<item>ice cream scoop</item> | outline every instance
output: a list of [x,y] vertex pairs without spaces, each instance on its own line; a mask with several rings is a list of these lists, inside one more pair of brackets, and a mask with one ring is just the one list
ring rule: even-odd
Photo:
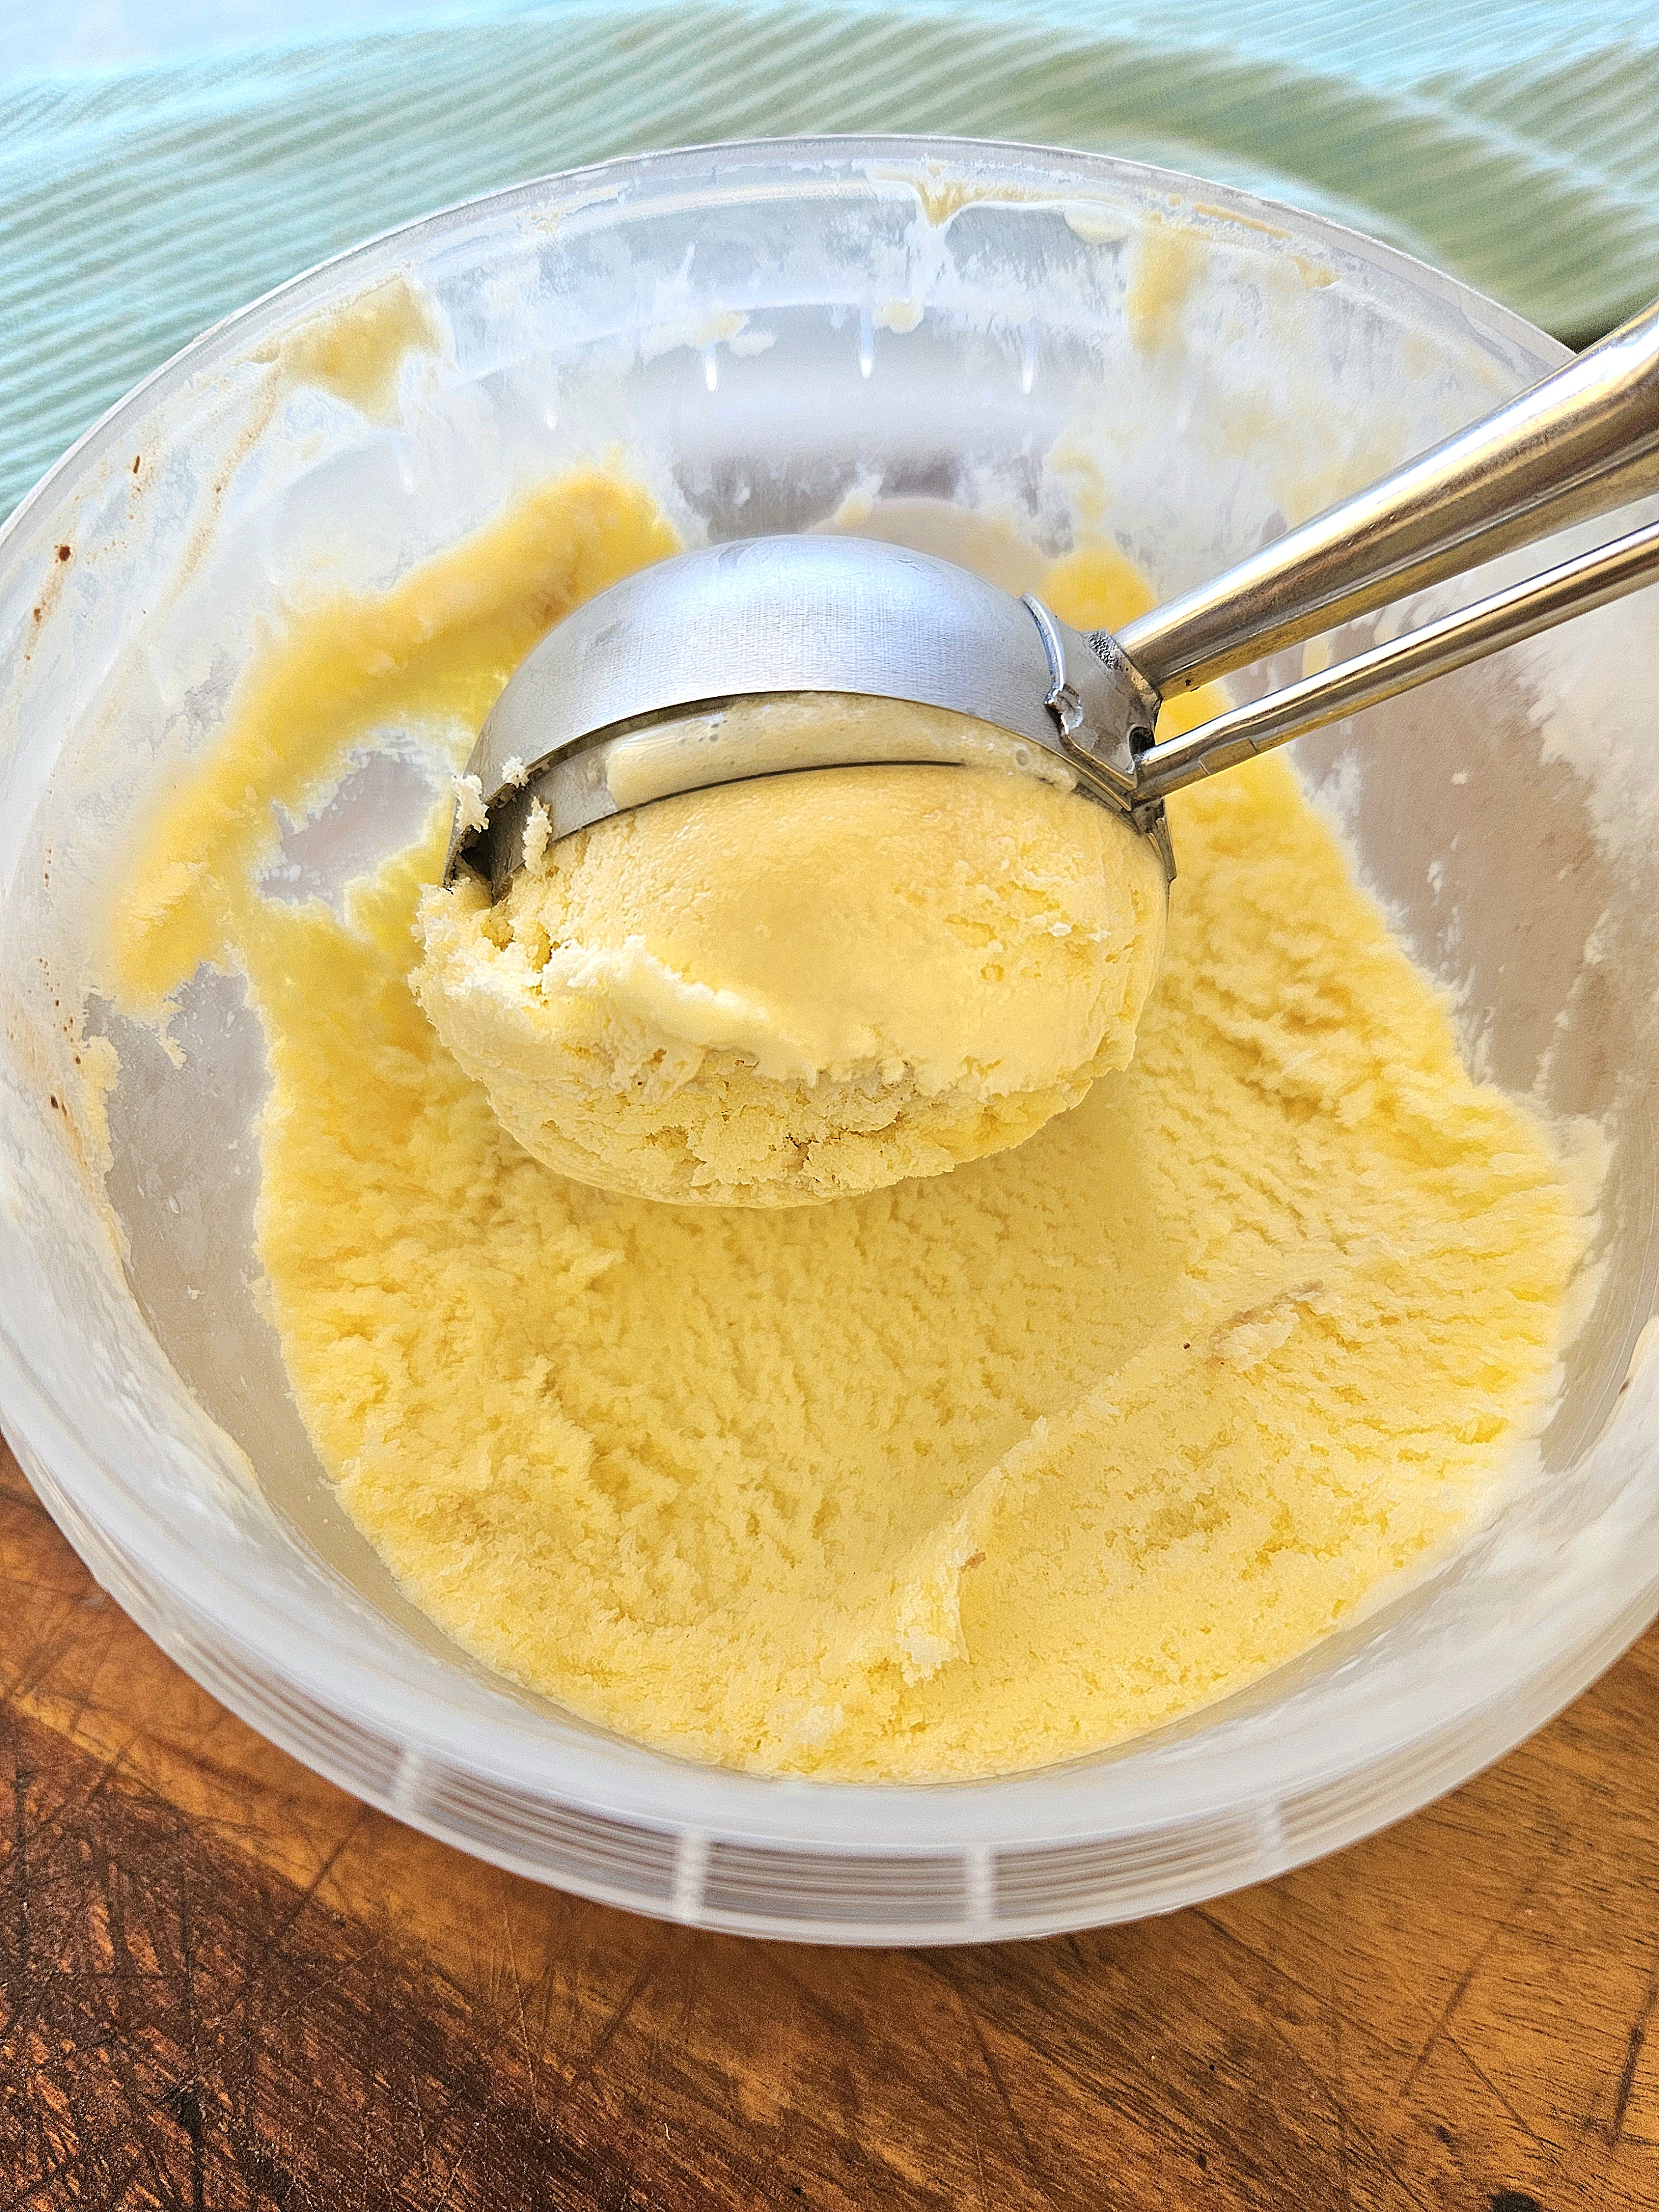
[[1163,803],[1173,790],[1630,592],[1659,576],[1659,525],[1649,525],[1325,671],[1159,743],[1156,730],[1162,700],[1634,497],[1659,483],[1659,304],[1480,422],[1115,635],[1073,630],[1031,595],[1018,599],[951,564],[891,544],[848,538],[769,537],[698,549],[629,577],[568,615],[529,656],[504,689],[471,759],[447,868],[470,865],[498,892],[544,835],[555,842],[645,801],[788,769],[889,759],[875,725],[873,757],[847,736],[839,750],[812,755],[786,732],[778,749],[708,719],[734,700],[821,694],[884,699],[942,712],[935,750],[896,756],[959,763],[1000,732],[1012,766],[1064,772],[1078,792],[1109,807],[1155,843],[1173,872]]
[[1164,803],[1178,788],[1659,576],[1659,525],[1650,525],[1275,693],[1158,739],[1164,698],[1626,498],[1659,472],[1659,309],[1653,310],[1469,430],[1118,634],[1074,629],[1043,605],[903,546],[842,537],[765,538],[706,548],[641,570],[568,615],[513,676],[484,727],[463,785],[444,890],[426,899],[416,992],[441,1037],[526,1148],[566,1175],[614,1190],[672,1201],[770,1206],[818,1202],[934,1173],[1017,1144],[1128,1060],[1163,942],[1166,885],[1176,867]]

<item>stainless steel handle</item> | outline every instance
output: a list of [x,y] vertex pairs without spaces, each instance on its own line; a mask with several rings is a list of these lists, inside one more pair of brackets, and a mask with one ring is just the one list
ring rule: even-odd
[[1659,580],[1659,523],[1652,524],[1320,673],[1213,719],[1188,732],[1153,745],[1139,756],[1133,793],[1136,810],[1155,807],[1172,792],[1367,706],[1386,699]]
[[1555,530],[1619,506],[1659,485],[1659,302],[1489,416],[1241,562],[1216,579],[1126,626],[1115,641],[1138,670],[1160,693],[1187,690]]

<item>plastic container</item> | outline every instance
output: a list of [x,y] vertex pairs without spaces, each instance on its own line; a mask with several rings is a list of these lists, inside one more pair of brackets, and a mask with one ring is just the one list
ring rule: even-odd
[[[889,1943],[1036,1934],[1168,1909],[1279,1871],[1405,1814],[1510,1747],[1589,1682],[1659,1604],[1659,1368],[1637,1353],[1653,1303],[1658,1145],[1650,1102],[1659,995],[1659,653],[1650,593],[1301,744],[1297,755],[1418,956],[1446,981],[1478,1065],[1559,1115],[1595,1117],[1608,1145],[1604,1233],[1548,1434],[1457,1557],[1247,1692],[1104,1756],[985,1784],[877,1788],[772,1781],[675,1760],[580,1723],[489,1675],[407,1605],[336,1504],[295,1419],[249,1276],[260,1053],[234,978],[203,978],[185,995],[182,1069],[125,1030],[106,1196],[126,1249],[117,1258],[70,1033],[98,889],[161,744],[207,744],[274,590],[308,571],[376,586],[493,513],[513,491],[621,441],[693,538],[811,525],[878,505],[874,527],[951,535],[939,501],[1000,513],[1047,552],[1082,524],[1115,532],[1163,590],[1186,584],[1534,379],[1562,349],[1500,308],[1389,250],[1245,196],[1094,157],[951,142],[837,140],[740,147],[634,161],[524,187],[437,216],[327,264],[210,332],[118,406],[42,484],[0,536],[0,1401],[8,1432],[50,1509],[105,1585],[187,1669],[257,1728],[352,1791],[466,1849],[597,1899],[690,1922],[769,1936]],[[399,274],[427,300],[443,344],[409,354],[385,418],[273,370],[284,332]],[[349,781],[330,814],[290,842],[303,886],[327,888],[408,828],[414,787],[393,763]]]

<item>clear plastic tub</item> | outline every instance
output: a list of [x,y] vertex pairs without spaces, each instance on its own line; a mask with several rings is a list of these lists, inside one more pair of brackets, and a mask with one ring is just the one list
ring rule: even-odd
[[[1560,1115],[1594,1117],[1609,1147],[1599,1267],[1542,1449],[1454,1559],[1247,1692],[1109,1753],[1017,1778],[932,1787],[832,1787],[709,1769],[620,1741],[489,1675],[406,1604],[335,1502],[295,1416],[251,1278],[259,1048],[234,978],[201,978],[178,1024],[185,1066],[124,1030],[105,1183],[70,1018],[86,988],[87,930],[114,845],[163,748],[206,744],[278,586],[315,573],[378,586],[568,463],[622,443],[693,539],[854,518],[975,552],[940,502],[1000,514],[1047,553],[1082,522],[1115,533],[1164,591],[1187,584],[1530,380],[1562,350],[1510,314],[1391,251],[1244,196],[1093,157],[959,143],[878,140],[759,145],[647,158],[534,185],[441,215],[327,264],[210,333],[122,404],[42,484],[0,537],[0,1401],[8,1432],[50,1509],[106,1587],[197,1678],[264,1733],[353,1791],[474,1852],[600,1899],[698,1923],[771,1936],[889,1943],[1039,1934],[1170,1908],[1272,1874],[1394,1820],[1506,1750],[1591,1680],[1659,1604],[1659,1370],[1638,1344],[1654,1304],[1656,1130],[1650,1100],[1659,1005],[1659,652],[1648,594],[1301,744],[1297,757],[1418,956],[1446,981],[1480,1067]],[[404,357],[397,405],[382,416],[277,373],[283,333],[398,275],[427,301],[442,343]],[[304,883],[326,890],[409,824],[413,787],[395,763],[361,777],[289,848]],[[88,1029],[119,1030],[94,1000]]]

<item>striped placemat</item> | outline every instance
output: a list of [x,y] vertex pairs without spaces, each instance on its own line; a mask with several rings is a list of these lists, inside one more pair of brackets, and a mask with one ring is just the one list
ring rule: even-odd
[[566,0],[560,5],[480,4],[149,63],[27,76],[0,88],[0,514],[72,439],[137,378],[216,318],[327,253],[438,205],[526,177],[631,150],[732,137],[837,131],[947,131],[1100,149],[1263,191],[1406,245],[1572,341],[1594,336],[1659,289],[1659,11],[1651,0],[1513,0],[1510,5],[1389,0],[1165,0],[1103,9],[1063,0],[902,0],[891,6],[787,0]]

